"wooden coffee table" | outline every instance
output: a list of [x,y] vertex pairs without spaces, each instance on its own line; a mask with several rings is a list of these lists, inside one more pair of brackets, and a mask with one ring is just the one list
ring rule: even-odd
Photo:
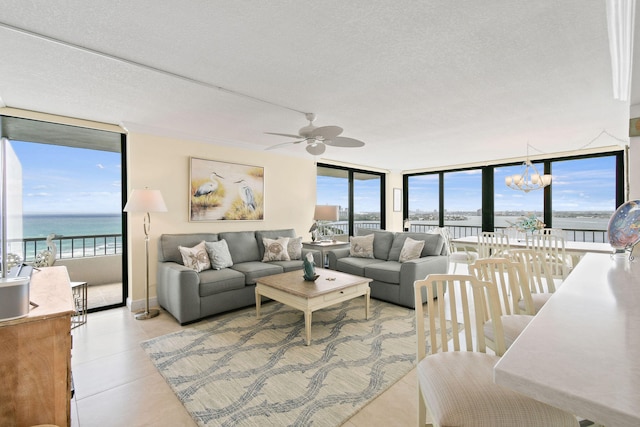
[[369,308],[370,292],[369,283],[372,279],[320,268],[316,268],[316,272],[319,276],[315,282],[303,280],[303,270],[298,270],[280,274],[262,277],[257,279],[255,292],[256,296],[256,316],[260,317],[261,296],[267,297],[304,312],[306,339],[306,345],[310,345],[311,335],[312,312],[360,296],[365,296],[365,318],[369,318]]

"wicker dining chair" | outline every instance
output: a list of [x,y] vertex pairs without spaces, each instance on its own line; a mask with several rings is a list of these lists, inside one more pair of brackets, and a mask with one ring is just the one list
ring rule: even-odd
[[[418,401],[418,426],[425,426],[428,410],[434,426],[489,426],[496,427],[579,426],[577,418],[571,414],[523,395],[493,382],[493,368],[505,350],[502,324],[500,316],[498,291],[494,283],[480,281],[469,275],[447,275],[437,274],[414,283],[416,301],[421,300],[423,293],[427,294],[427,304],[429,339],[429,352],[426,344],[424,311],[421,304],[416,305]],[[494,354],[488,354],[483,326],[486,315],[493,319],[496,349]],[[447,312],[450,316],[450,337],[447,325]]]

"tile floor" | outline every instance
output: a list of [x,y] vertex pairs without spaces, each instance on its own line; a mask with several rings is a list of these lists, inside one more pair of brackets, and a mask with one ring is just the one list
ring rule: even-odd
[[[151,426],[196,426],[193,421],[140,346],[142,341],[182,329],[176,320],[163,310],[158,317],[143,321],[137,321],[126,307],[89,314],[87,323],[73,329],[72,371],[75,388],[75,396],[71,403],[72,426],[92,427]],[[417,381],[413,370],[342,425],[347,427],[414,426],[417,421]]]

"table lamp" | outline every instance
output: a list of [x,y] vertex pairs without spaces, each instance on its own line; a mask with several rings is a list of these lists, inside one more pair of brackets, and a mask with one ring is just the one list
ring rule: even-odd
[[330,230],[328,232],[325,222],[334,221],[338,221],[339,217],[339,206],[333,205],[316,205],[314,215],[314,220],[319,224],[318,229],[320,233],[320,239],[323,240],[328,239],[330,240],[334,233]]

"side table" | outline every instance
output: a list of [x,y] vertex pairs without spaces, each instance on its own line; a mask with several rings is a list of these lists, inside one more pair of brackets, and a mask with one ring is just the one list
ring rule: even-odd
[[319,250],[323,261],[323,265],[319,267],[328,267],[328,260],[326,251],[335,249],[346,248],[350,248],[350,242],[334,241],[319,241],[317,242],[302,242],[303,248]]
[[71,323],[72,325],[71,329],[75,328],[86,323],[87,321],[87,296],[88,286],[87,282],[70,282],[74,302],[76,311],[72,316]]

